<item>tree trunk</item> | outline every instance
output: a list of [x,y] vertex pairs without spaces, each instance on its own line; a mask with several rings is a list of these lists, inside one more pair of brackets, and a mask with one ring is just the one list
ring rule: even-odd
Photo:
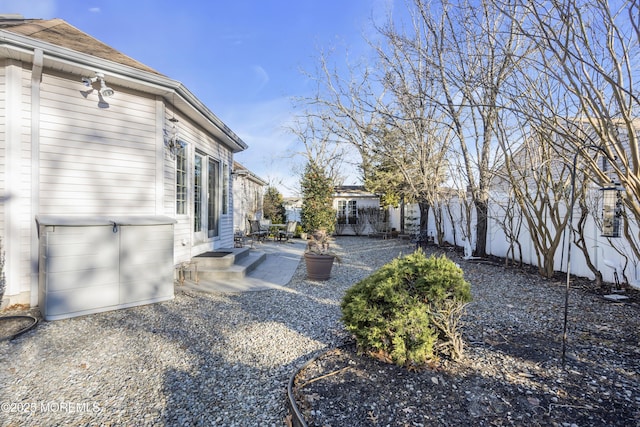
[[488,201],[476,199],[474,199],[474,203],[476,210],[476,246],[474,256],[481,257],[486,257],[486,248],[488,225]]
[[575,233],[574,241],[573,243],[581,250],[588,268],[594,274],[596,285],[599,288],[603,286],[603,275],[593,263],[590,254],[585,237],[585,226],[590,212],[584,202],[584,193],[582,193],[580,203],[581,212],[577,227],[577,233]]
[[420,211],[420,233],[426,232],[428,228],[430,205],[428,202],[423,202],[418,203]]
[[405,233],[405,201],[404,196],[401,196],[400,207],[400,233],[403,234]]
[[553,254],[555,253],[555,249],[550,249],[544,253],[543,261],[543,265],[538,270],[542,276],[549,279],[554,276],[555,268],[555,260]]

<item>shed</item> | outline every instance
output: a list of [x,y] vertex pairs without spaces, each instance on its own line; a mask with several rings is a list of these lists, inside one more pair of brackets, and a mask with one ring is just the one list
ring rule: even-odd
[[86,217],[52,216],[38,216],[36,220],[39,232],[39,305],[45,320],[55,320],[168,300],[174,298],[173,275],[173,230],[175,219],[163,216]]

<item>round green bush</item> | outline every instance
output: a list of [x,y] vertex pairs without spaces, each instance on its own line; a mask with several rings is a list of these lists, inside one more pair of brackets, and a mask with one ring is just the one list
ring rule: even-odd
[[446,348],[449,340],[455,339],[457,321],[449,319],[456,308],[459,315],[464,305],[471,300],[470,285],[465,281],[462,270],[453,262],[443,255],[426,257],[421,249],[411,254],[393,260],[368,277],[348,289],[341,304],[343,322],[347,330],[354,335],[359,349],[380,359],[410,367],[419,367],[439,358],[439,348]]

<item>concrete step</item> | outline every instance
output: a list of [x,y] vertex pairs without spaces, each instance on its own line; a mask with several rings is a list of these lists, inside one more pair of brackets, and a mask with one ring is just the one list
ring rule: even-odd
[[[228,280],[242,279],[264,261],[267,253],[256,251],[249,252],[248,250],[239,257],[234,257],[234,263],[225,266],[221,263],[207,263],[201,264],[201,258],[194,257],[198,262],[198,280],[203,281]],[[211,257],[203,257],[208,260]]]
[[196,256],[191,260],[197,262],[199,270],[205,270],[226,269],[232,266],[236,263],[249,255],[249,248],[228,248],[215,251],[206,252]]

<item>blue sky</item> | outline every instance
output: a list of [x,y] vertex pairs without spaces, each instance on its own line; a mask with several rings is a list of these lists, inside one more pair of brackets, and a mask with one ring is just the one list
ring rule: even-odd
[[[20,13],[26,18],[61,18],[83,31],[173,79],[181,82],[247,143],[250,148],[235,158],[265,180],[275,183],[286,197],[297,193],[297,168],[305,161],[300,157],[289,157],[298,149],[295,137],[286,131],[295,113],[292,98],[313,94],[313,85],[300,70],[313,71],[320,51],[338,46],[355,55],[365,54],[367,49],[364,35],[371,34],[372,19],[383,18],[394,4],[392,0],[123,0],[0,0],[0,13]],[[353,173],[344,184],[355,184],[358,176]]]

